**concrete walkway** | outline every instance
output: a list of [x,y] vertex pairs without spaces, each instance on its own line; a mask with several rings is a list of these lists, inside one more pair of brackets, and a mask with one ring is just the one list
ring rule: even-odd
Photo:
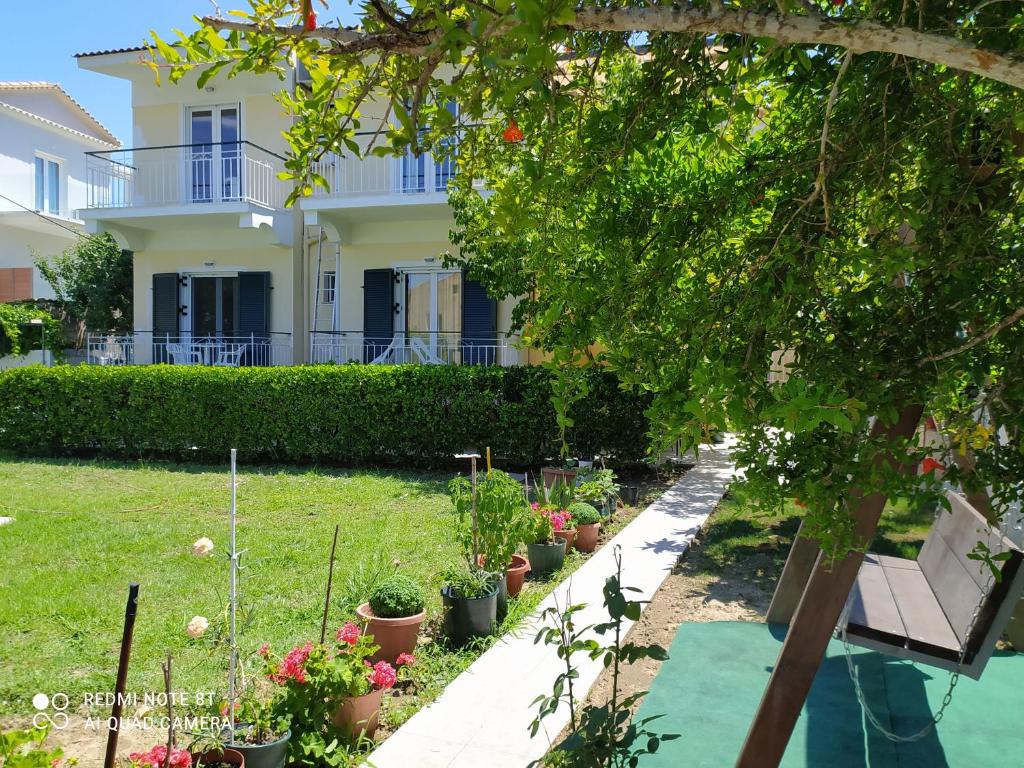
[[[531,702],[539,695],[549,693],[554,680],[563,667],[553,647],[533,644],[542,611],[555,602],[565,606],[570,588],[572,603],[586,602],[587,608],[577,615],[577,625],[594,624],[608,619],[602,604],[604,579],[614,572],[613,545],[621,545],[623,560],[623,585],[640,589],[629,598],[649,600],[659,588],[721,498],[734,472],[727,446],[703,447],[698,464],[550,594],[514,636],[506,636],[453,681],[435,703],[419,711],[368,757],[368,763],[379,768],[522,768],[547,752],[550,743],[570,720],[566,705],[545,719],[545,728],[532,740],[528,729],[537,712]],[[590,662],[581,655],[577,660],[580,676],[575,686],[581,699],[591,687],[602,669],[600,661]]]

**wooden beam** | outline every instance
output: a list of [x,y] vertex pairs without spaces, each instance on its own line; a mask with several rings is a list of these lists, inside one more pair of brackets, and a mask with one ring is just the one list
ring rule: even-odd
[[767,613],[766,622],[789,625],[816,564],[820,549],[816,541],[801,535],[804,524],[802,522],[792,545]]
[[[859,570],[864,552],[854,551],[832,564],[821,552],[817,556],[815,566],[798,606],[767,687],[736,764],[737,768],[766,768],[779,765],[797,720],[803,707],[824,653]],[[854,489],[848,506],[854,519],[856,539],[866,546],[871,542],[887,498],[883,492],[866,493],[864,489]],[[889,441],[909,438],[914,434],[923,410],[919,404],[902,407],[896,424],[884,425],[877,421],[871,433],[873,437],[884,434]],[[876,467],[885,462],[905,472],[906,467],[899,465],[891,454],[880,453],[875,459]]]

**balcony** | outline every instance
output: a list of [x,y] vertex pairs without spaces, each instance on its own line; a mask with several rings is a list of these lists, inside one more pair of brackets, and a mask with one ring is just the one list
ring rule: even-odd
[[128,334],[89,333],[86,337],[86,363],[101,365],[126,365],[159,363],[229,367],[269,366],[290,365],[292,360],[291,334],[285,333],[271,333],[267,335],[243,334],[230,334],[214,336],[200,336],[192,334],[170,335],[141,331]]
[[[280,211],[290,188],[277,177],[284,168],[285,158],[248,141],[148,147],[86,153],[86,208],[79,212],[90,231],[109,231],[128,240],[132,232],[160,230],[171,224],[167,217],[197,217],[192,223],[198,226],[222,226],[228,222],[253,229],[278,227],[274,214]],[[122,242],[122,246],[137,251],[141,243]],[[173,224],[176,228],[189,223],[178,220]]]

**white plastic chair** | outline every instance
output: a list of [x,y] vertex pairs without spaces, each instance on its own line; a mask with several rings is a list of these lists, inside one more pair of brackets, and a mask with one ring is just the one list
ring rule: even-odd
[[188,348],[185,344],[177,343],[168,343],[166,346],[167,351],[171,358],[172,363],[176,365],[196,365],[202,363],[201,356],[198,350],[192,348]]
[[240,344],[238,345],[222,346],[218,348],[216,357],[213,363],[214,366],[229,367],[238,367],[242,356],[247,348],[248,344]]

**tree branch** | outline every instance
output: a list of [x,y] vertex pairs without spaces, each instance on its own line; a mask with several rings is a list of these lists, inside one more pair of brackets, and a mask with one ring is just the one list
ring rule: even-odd
[[930,363],[941,361],[957,355],[979,345],[992,338],[1003,330],[1019,321],[1024,315],[1024,307],[1020,307],[1010,315],[992,326],[982,333],[972,338],[963,344],[945,352],[925,357],[917,363],[917,367],[922,367]]
[[[1019,54],[1000,53],[977,47],[969,41],[948,36],[924,32],[904,26],[892,26],[865,19],[847,21],[832,17],[788,14],[733,9],[719,3],[703,9],[690,5],[614,8],[578,8],[575,19],[563,27],[580,31],[601,32],[633,32],[689,34],[736,34],[770,38],[786,45],[829,45],[842,47],[856,54],[874,52],[895,54],[966,72],[1024,89],[1024,58]],[[404,24],[404,31],[367,32],[323,26],[308,32],[299,26],[257,25],[215,17],[203,17],[202,23],[218,30],[256,31],[296,37],[315,37],[335,44],[327,53],[343,54],[379,50],[418,55],[443,37],[444,33],[439,27],[421,31]],[[499,32],[510,29],[520,23],[510,17]],[[468,21],[460,25],[469,32]]]

